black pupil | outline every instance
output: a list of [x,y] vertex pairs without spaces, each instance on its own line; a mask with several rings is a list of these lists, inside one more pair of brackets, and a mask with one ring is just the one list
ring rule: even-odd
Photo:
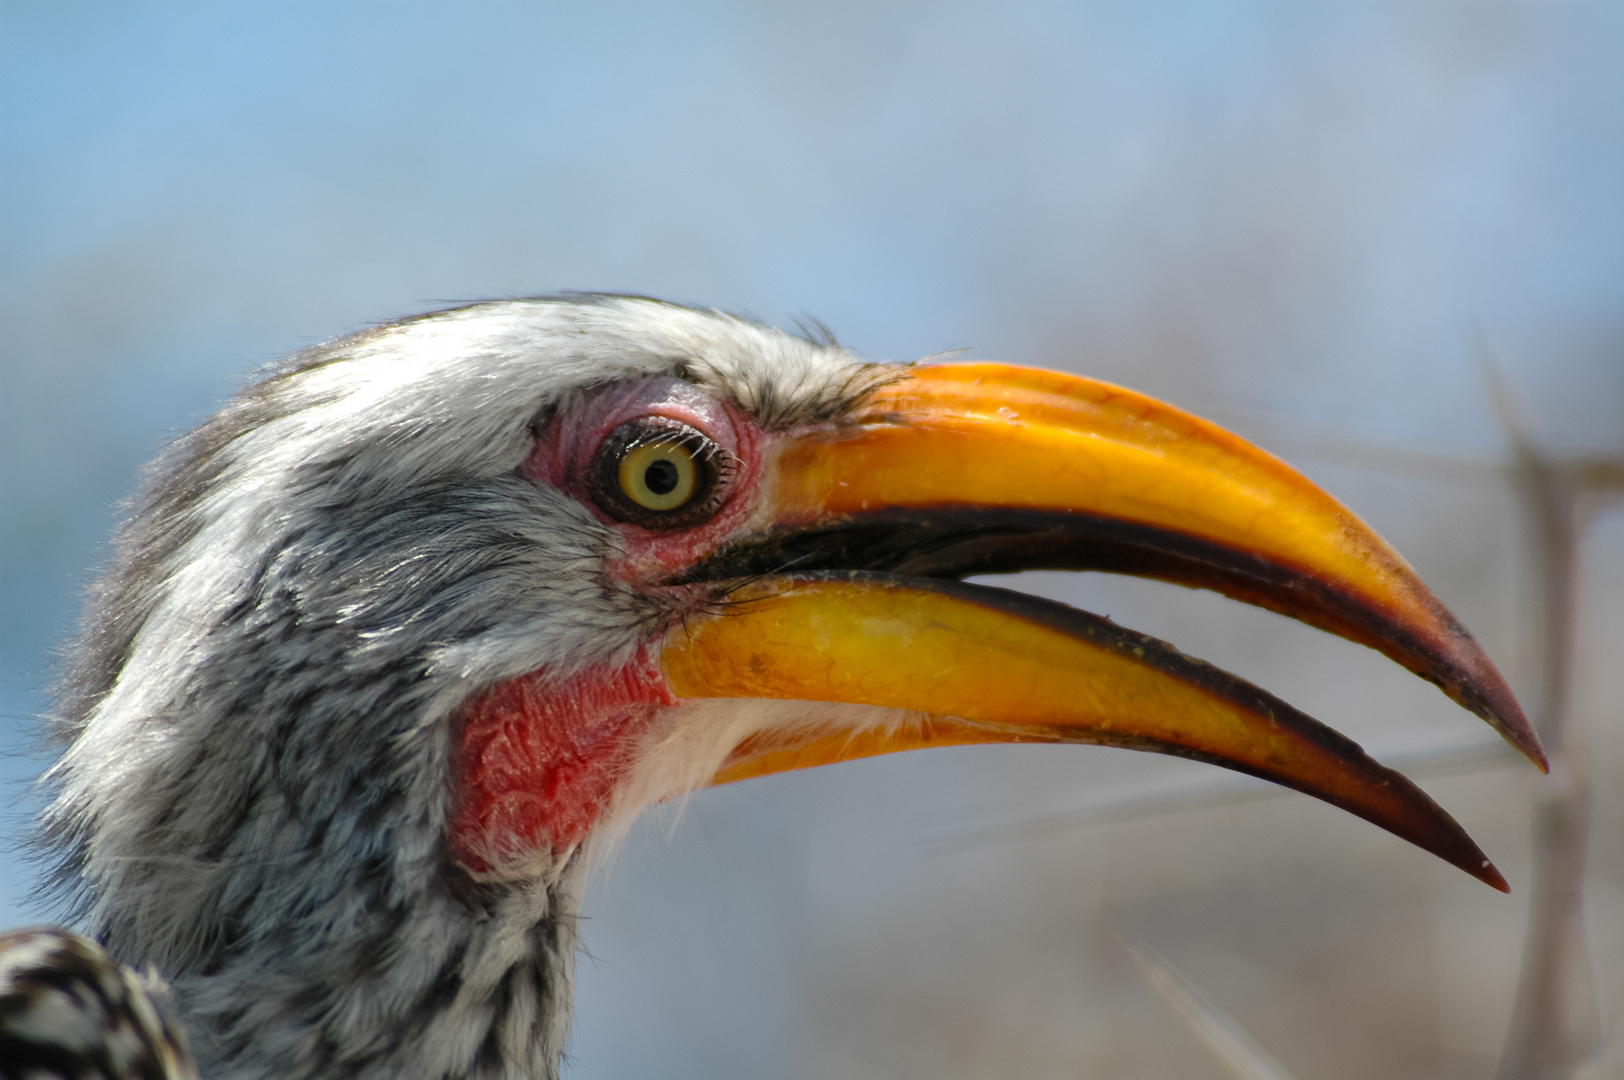
[[650,464],[645,471],[644,482],[648,489],[656,495],[666,495],[677,487],[680,478],[678,469],[674,463],[667,459],[658,459]]

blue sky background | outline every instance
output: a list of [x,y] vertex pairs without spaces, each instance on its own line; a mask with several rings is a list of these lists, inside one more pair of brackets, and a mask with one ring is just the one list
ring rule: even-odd
[[[46,709],[52,658],[142,461],[213,408],[258,364],[368,323],[463,299],[581,289],[636,291],[747,312],[780,324],[811,314],[871,357],[904,360],[944,349],[1093,373],[1207,412],[1303,462],[1395,538],[1519,679],[1517,531],[1488,478],[1434,488],[1391,468],[1360,476],[1336,439],[1492,464],[1503,453],[1479,366],[1486,352],[1499,358],[1546,443],[1564,451],[1624,450],[1624,6],[1611,3],[922,3],[10,3],[0,5],[0,742],[13,781],[38,771],[26,748],[29,718]],[[827,1048],[830,992],[812,985],[823,952],[870,949],[851,912],[907,893],[914,842],[1021,788],[1065,791],[1065,769],[1019,756],[854,764],[836,777],[791,777],[696,798],[681,826],[635,835],[588,926],[575,1076],[830,1074],[883,1061],[899,1075],[944,1066]],[[1095,605],[1276,687],[1295,677],[1326,720],[1353,693],[1342,679],[1458,724],[1428,697],[1337,651],[1310,663],[1295,633],[1230,605],[1123,587],[1038,580],[1032,586]],[[29,869],[5,856],[0,924],[25,920]],[[1114,754],[1075,767],[1128,781],[1187,773]]]

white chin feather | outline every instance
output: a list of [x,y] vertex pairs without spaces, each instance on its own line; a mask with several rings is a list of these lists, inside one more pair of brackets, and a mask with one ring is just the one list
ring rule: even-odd
[[698,698],[662,710],[638,750],[609,807],[590,839],[586,862],[593,868],[608,862],[640,812],[653,804],[675,799],[707,786],[735,749],[749,737],[769,731],[788,736],[801,735],[812,737],[836,730],[852,735],[880,728],[917,726],[926,714],[893,708],[815,701],[737,698]]

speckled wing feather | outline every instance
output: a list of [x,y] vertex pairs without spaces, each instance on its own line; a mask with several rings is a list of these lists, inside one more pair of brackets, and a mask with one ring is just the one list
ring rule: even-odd
[[166,988],[158,977],[138,973],[112,959],[94,940],[55,928],[23,930],[0,936],[0,1076],[13,1080],[195,1080],[198,1076],[182,1030],[169,1013]]

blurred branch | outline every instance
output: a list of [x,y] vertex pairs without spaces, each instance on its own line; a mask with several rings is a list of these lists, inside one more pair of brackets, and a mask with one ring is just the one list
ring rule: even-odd
[[1293,1080],[1293,1076],[1241,1027],[1164,959],[1117,931],[1113,936],[1116,942],[1133,961],[1146,981],[1237,1080]]
[[1483,363],[1498,416],[1514,451],[1519,485],[1537,542],[1543,612],[1543,700],[1537,726],[1551,764],[1552,780],[1536,811],[1534,891],[1515,1007],[1497,1080],[1562,1080],[1573,1075],[1598,1047],[1597,1000],[1583,924],[1583,888],[1591,806],[1589,761],[1571,721],[1573,658],[1577,621],[1577,571],[1584,525],[1580,500],[1588,491],[1624,489],[1624,462],[1600,460],[1554,461],[1540,450],[1512,390],[1486,350]]

